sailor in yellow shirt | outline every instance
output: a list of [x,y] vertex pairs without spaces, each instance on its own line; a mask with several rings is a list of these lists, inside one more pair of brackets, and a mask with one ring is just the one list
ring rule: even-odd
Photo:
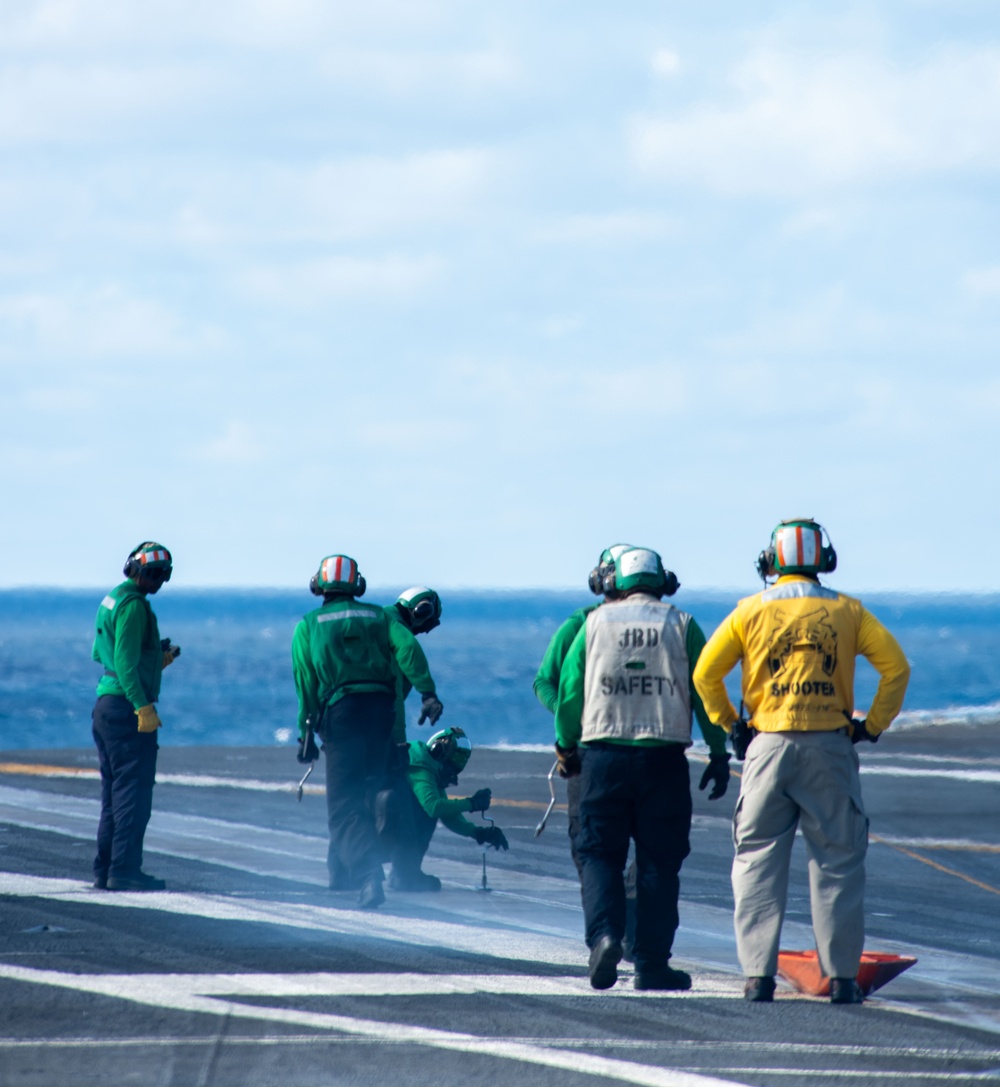
[[[786,900],[790,857],[796,829],[801,829],[807,848],[813,928],[822,970],[831,980],[832,1003],[861,1003],[862,997],[855,980],[864,943],[863,903],[868,826],[862,799],[855,744],[862,740],[875,742],[901,710],[910,668],[894,636],[855,599],[821,585],[817,575],[835,570],[836,554],[821,526],[809,518],[780,522],[757,563],[766,589],[740,601],[707,642],[692,677],[710,720],[732,732],[745,727],[728,697],[723,680],[738,662],[742,664],[742,695],[752,725],[733,830],[735,854],[732,872],[737,948],[746,981],[746,1000],[771,1001]],[[864,656],[881,676],[866,719],[853,718],[856,656]]]

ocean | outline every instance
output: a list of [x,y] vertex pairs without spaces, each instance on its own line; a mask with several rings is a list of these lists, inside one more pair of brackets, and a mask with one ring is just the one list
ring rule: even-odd
[[[267,590],[248,592],[182,589],[167,585],[153,601],[162,633],[183,648],[179,660],[165,673],[159,708],[163,723],[161,745],[294,745],[297,709],[290,664],[290,642],[296,622],[317,604],[307,591]],[[595,600],[588,592],[451,591],[443,594],[443,625],[421,639],[446,710],[440,723],[463,726],[475,745],[551,746],[553,721],[532,694],[532,679],[552,632],[570,612]],[[89,746],[90,714],[100,667],[91,660],[94,613],[106,589],[59,591],[0,590],[0,750]],[[863,601],[897,636],[913,668],[903,715],[894,728],[941,722],[975,723],[1000,717],[1000,595],[870,594]],[[673,602],[694,615],[708,635],[731,609],[738,594],[681,589]],[[866,709],[878,677],[864,660],[858,663],[857,705]],[[408,729],[415,736],[420,701],[415,693],[407,703]],[[390,604],[397,592],[371,589],[366,599]],[[737,671],[730,692],[738,699]]]

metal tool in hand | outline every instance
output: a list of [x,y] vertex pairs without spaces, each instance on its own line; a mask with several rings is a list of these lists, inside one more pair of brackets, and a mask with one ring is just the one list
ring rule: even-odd
[[[487,884],[486,857],[487,852],[491,844],[487,841],[482,845],[482,881],[479,890],[488,892],[492,890]],[[495,821],[484,812],[483,810],[480,814],[482,819],[490,824],[491,829],[495,826]]]
[[547,778],[549,785],[551,799],[545,812],[534,832],[534,837],[538,837],[543,831],[556,802],[555,777],[559,763],[558,758],[553,764]]
[[303,790],[305,783],[313,771],[315,763],[311,761],[305,773],[298,784],[297,793],[297,798],[300,803],[303,795]]

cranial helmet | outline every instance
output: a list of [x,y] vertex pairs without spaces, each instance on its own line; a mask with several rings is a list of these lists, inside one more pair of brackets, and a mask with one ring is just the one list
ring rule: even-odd
[[623,552],[617,559],[614,574],[614,589],[621,595],[636,591],[647,591],[659,596],[670,596],[676,592],[680,584],[675,574],[665,569],[658,553],[650,549],[642,548],[632,548]]
[[450,727],[433,734],[427,744],[428,750],[436,760],[450,767],[457,774],[464,770],[470,758],[472,749],[471,744],[463,730],[458,727]]
[[356,561],[348,556],[339,553],[325,557],[321,562],[318,571],[312,577],[309,584],[311,592],[315,595],[323,595],[327,593],[342,593],[358,597],[364,594],[366,586],[365,578],[360,574]]
[[414,586],[402,592],[395,603],[408,613],[410,630],[414,633],[425,633],[435,628],[440,622],[442,607],[439,595],[433,590],[423,586]]
[[621,554],[632,549],[633,545],[620,543],[609,546],[602,552],[597,565],[590,573],[588,580],[589,589],[596,595],[601,595],[614,590],[613,581],[616,561]]
[[835,571],[837,563],[837,555],[824,528],[812,518],[794,518],[781,521],[773,530],[769,547],[761,552],[757,561],[757,570],[762,579],[775,575],[794,574],[816,575]]
[[153,541],[144,541],[131,550],[122,570],[126,577],[133,578],[143,575],[149,579],[164,582],[169,581],[172,573],[172,555],[162,544]]

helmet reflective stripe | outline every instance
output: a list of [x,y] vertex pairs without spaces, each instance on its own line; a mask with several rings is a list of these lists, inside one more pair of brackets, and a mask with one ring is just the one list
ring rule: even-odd
[[328,583],[348,582],[353,584],[356,580],[357,570],[356,562],[345,556],[337,555],[324,559],[321,569],[321,579]]
[[169,554],[166,550],[157,549],[153,550],[148,550],[140,552],[136,555],[137,560],[144,565],[148,563],[163,562],[170,563],[171,559]]
[[818,568],[820,564],[822,543],[820,530],[809,526],[803,525],[781,526],[775,533],[775,545],[778,568],[807,566]]

